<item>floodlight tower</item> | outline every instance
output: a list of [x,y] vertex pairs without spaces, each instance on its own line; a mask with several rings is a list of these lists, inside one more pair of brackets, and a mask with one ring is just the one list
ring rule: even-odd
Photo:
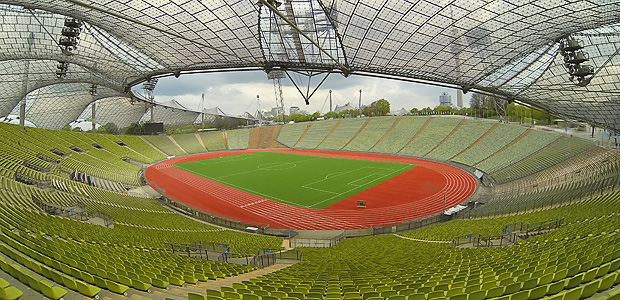
[[281,79],[286,77],[285,72],[281,70],[274,70],[268,73],[267,72],[268,79],[272,79],[273,81],[275,97],[276,97],[276,105],[278,112],[278,116],[281,112],[283,119],[283,123],[285,119],[285,110],[283,94],[282,90]]
[[260,102],[259,95],[256,96],[257,100],[257,115],[259,123],[259,127],[262,127],[262,114],[260,106]]
[[[22,101],[20,105],[20,110],[19,125],[24,127],[26,116],[26,102],[28,90],[28,83],[29,75],[28,75],[30,67],[30,62],[27,58],[25,61],[25,66],[24,79],[22,85],[22,93],[23,97]],[[34,35],[31,31],[28,40],[28,51],[30,54],[34,41]]]
[[93,84],[92,84],[89,90],[89,94],[90,94],[92,98],[92,102],[91,109],[92,107],[91,115],[92,129],[92,133],[96,133],[96,102],[95,98],[97,94],[97,85]]
[[332,103],[332,91],[330,88],[329,93],[330,108],[330,112],[333,112]]
[[360,111],[360,115],[361,114],[362,106],[362,89],[360,89],[359,92],[359,102],[358,107]]
[[151,104],[150,108],[150,123],[154,122],[154,106],[155,108],[154,96],[153,92],[156,84],[157,84],[158,80],[159,79],[151,78],[141,86],[143,87],[142,88],[145,92],[145,96],[149,103]]
[[198,109],[199,113],[200,111],[201,117],[201,123],[203,129],[204,127],[204,121],[205,117],[204,108],[204,101],[205,103],[204,93],[202,93],[201,98]]

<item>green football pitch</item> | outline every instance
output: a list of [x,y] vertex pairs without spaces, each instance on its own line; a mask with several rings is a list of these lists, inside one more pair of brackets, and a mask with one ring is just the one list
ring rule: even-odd
[[270,200],[296,206],[320,209],[331,205],[405,172],[415,167],[416,165],[397,163],[314,156],[287,153],[265,152],[252,153],[174,164],[175,167],[200,176]]

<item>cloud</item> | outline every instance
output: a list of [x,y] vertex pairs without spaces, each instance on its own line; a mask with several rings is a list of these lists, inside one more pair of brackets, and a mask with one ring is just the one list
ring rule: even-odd
[[[156,101],[161,102],[174,99],[183,105],[191,109],[198,109],[202,92],[205,96],[206,108],[218,107],[230,115],[239,115],[246,111],[253,113],[258,109],[257,95],[259,96],[261,109],[269,109],[276,106],[275,94],[273,82],[267,79],[266,74],[260,71],[237,72],[183,75],[179,78],[169,77],[160,79],[155,90]],[[329,111],[329,90],[332,89],[332,97],[333,107],[350,102],[352,106],[357,107],[361,88],[362,92],[362,104],[366,105],[376,100],[384,98],[390,102],[392,110],[413,108],[436,107],[439,103],[439,95],[444,92],[451,94],[453,103],[456,104],[456,90],[433,86],[394,80],[351,75],[348,79],[339,74],[332,74],[316,92],[310,100],[310,105],[305,105],[303,98],[288,78],[281,79],[285,108],[295,105],[309,112],[320,111],[324,113]],[[292,75],[295,81],[302,84],[301,89],[305,92],[307,79],[298,75]],[[312,78],[311,90],[319,83],[323,76],[319,75]]]

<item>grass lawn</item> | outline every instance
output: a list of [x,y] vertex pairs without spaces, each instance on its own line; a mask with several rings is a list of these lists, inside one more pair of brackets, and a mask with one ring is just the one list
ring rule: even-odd
[[245,154],[174,164],[175,167],[211,180],[275,201],[296,206],[320,209],[331,205],[407,171],[415,167],[415,165],[387,162],[347,159],[272,152],[257,152]]

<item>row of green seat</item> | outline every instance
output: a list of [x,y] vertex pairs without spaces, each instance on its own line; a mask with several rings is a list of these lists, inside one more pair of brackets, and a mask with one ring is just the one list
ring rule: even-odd
[[169,156],[176,156],[188,154],[184,150],[180,148],[174,143],[170,140],[170,136],[166,135],[150,135],[148,136],[143,136],[143,138],[157,148],[165,153]]
[[206,152],[206,150],[203,146],[199,141],[195,133],[190,133],[186,134],[182,134],[170,135],[178,144],[184,150],[189,154],[200,153]]
[[369,151],[390,129],[397,121],[401,120],[400,118],[384,117],[375,117],[370,119],[368,124],[359,133],[355,138],[350,140],[349,144],[344,147],[343,150],[354,151]]
[[248,149],[249,145],[250,133],[250,129],[238,129],[234,130],[226,131],[226,135],[228,142],[228,150],[243,150]]
[[458,118],[431,118],[425,129],[419,132],[417,136],[412,139],[407,146],[402,149],[399,154],[409,155],[422,157],[426,155],[436,147],[459,125],[466,120]]
[[198,133],[203,142],[207,150],[211,152],[216,151],[220,151],[227,150],[226,143],[223,132],[218,131],[213,131],[209,132],[204,132]]
[[316,149],[335,150],[339,150],[345,147],[357,133],[361,128],[369,119],[365,118],[347,118],[341,120],[338,125],[321,143],[317,145]]
[[[330,120],[316,121],[306,125],[310,127],[306,129],[306,134],[302,136],[298,142],[294,145],[288,145],[291,147],[306,149],[313,149],[317,147],[327,136],[331,131],[341,120],[328,119]],[[301,124],[297,126],[301,126]]]

